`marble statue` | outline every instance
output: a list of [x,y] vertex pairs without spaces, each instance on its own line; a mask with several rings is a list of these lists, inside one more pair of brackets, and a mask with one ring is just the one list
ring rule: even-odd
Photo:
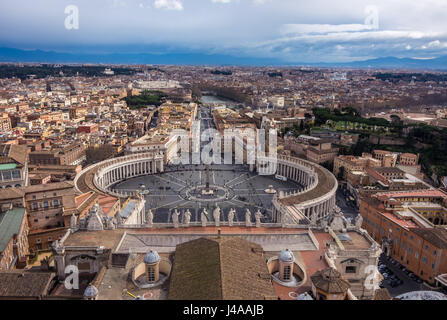
[[201,214],[201,217],[202,227],[206,227],[207,225],[208,220],[207,217],[208,213],[206,209],[204,209]]
[[229,213],[228,216],[228,218],[229,226],[233,226],[234,219],[236,211],[234,211],[236,210],[232,208]]
[[191,220],[191,213],[189,209],[184,213],[184,224],[188,227],[189,227]]
[[251,227],[251,213],[249,209],[247,209],[246,212],[245,216],[246,224],[247,227]]
[[346,225],[343,215],[341,212],[342,211],[336,211],[336,212],[333,216],[332,220],[330,224],[330,228],[334,231],[339,232],[344,232],[345,228],[346,230]]
[[312,226],[316,226],[318,221],[318,214],[315,212],[313,212],[311,218],[311,224]]
[[258,210],[255,214],[256,223],[256,227],[259,228],[261,227],[261,218],[263,218],[264,217],[260,210],[258,208]]
[[153,220],[154,216],[152,210],[150,209],[147,213],[146,219],[146,223],[151,226],[153,225]]
[[177,209],[176,209],[172,215],[172,220],[175,228],[178,228],[179,226],[179,216],[180,214]]
[[213,211],[213,215],[215,222],[215,224],[218,228],[220,225],[220,221],[221,211],[219,207],[215,207],[217,208]]

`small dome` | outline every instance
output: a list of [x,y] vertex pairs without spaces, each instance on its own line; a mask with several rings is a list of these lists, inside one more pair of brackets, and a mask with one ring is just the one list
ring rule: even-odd
[[294,262],[295,260],[293,253],[293,252],[288,249],[286,249],[281,252],[279,256],[279,260],[283,262]]
[[84,292],[84,297],[91,298],[96,297],[98,294],[98,289],[94,286],[90,284],[86,289]]
[[160,261],[160,257],[158,253],[155,251],[150,250],[146,255],[144,259],[144,263],[148,264],[152,264],[156,263]]

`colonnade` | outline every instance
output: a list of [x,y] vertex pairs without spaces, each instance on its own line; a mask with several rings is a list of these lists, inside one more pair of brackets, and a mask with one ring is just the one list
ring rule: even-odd
[[[277,162],[277,174],[283,176],[304,186],[304,190],[300,192],[290,193],[276,195],[273,201],[273,221],[278,223],[287,221],[296,223],[304,219],[314,222],[320,220],[330,214],[336,205],[336,192],[339,184],[333,174],[328,171],[324,168],[308,161],[292,157],[280,156]],[[330,191],[326,193],[322,192],[322,183],[330,184]],[[319,182],[319,174],[329,178]],[[287,200],[287,205],[282,204],[280,200]]]
[[123,157],[110,160],[104,162],[99,165],[93,180],[96,187],[105,192],[109,192],[108,188],[112,185],[124,180],[125,180],[139,176],[156,174],[164,172],[164,159],[163,154],[151,153],[146,154],[140,154]]

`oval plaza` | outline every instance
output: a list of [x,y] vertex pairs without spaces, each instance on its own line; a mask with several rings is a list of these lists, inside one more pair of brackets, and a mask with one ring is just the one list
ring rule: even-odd
[[[123,205],[116,217],[104,217],[101,207],[97,204],[92,207],[88,215],[79,220],[73,215],[70,230],[53,248],[59,279],[65,278],[64,269],[67,265],[83,266],[85,272],[91,275],[91,281],[87,283],[85,299],[193,299],[332,299],[373,299],[377,288],[366,285],[368,266],[377,265],[381,249],[361,226],[361,218],[355,221],[347,221],[335,203],[335,195],[338,185],[334,176],[324,168],[308,161],[280,154],[275,159],[277,167],[276,173],[268,176],[258,174],[270,159],[261,157],[254,165],[173,165],[166,149],[134,153],[95,164],[83,170],[74,181],[78,193],[97,193],[118,198]],[[214,265],[225,274],[218,277],[203,277],[203,273],[213,273]],[[227,288],[218,292],[211,288]]]

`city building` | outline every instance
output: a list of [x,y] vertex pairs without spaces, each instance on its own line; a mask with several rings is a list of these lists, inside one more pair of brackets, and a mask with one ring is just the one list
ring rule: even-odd
[[27,147],[23,145],[5,144],[0,145],[0,190],[5,188],[22,187],[29,185],[28,168],[28,156]]
[[360,213],[363,218],[363,226],[368,232],[382,247],[385,254],[392,257],[406,268],[428,283],[435,284],[435,277],[447,273],[446,257],[444,253],[447,242],[447,231],[445,227],[447,220],[445,219],[447,194],[437,190],[422,190],[418,191],[380,193],[367,197],[362,198],[360,202]]
[[28,256],[29,252],[28,239],[29,228],[25,208],[13,208],[6,211],[0,211],[0,271],[8,270],[12,270],[16,268],[22,268],[26,266]]

